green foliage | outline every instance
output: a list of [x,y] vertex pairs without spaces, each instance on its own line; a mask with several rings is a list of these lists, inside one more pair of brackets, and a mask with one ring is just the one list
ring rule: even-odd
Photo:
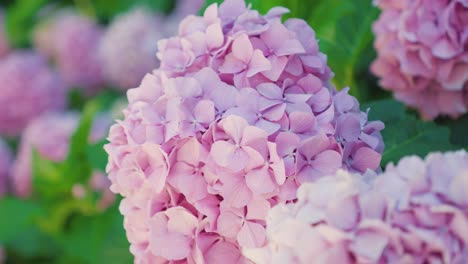
[[68,255],[77,259],[81,259],[88,263],[132,263],[132,257],[128,251],[129,245],[126,239],[124,232],[122,232],[123,218],[118,212],[117,206],[98,216],[91,217],[87,216],[75,217],[70,225],[70,230],[61,240],[65,250]]
[[34,23],[37,22],[36,14],[41,7],[49,1],[45,0],[17,0],[10,6],[8,8],[6,12],[6,30],[8,38],[11,44],[16,47],[24,47],[28,45],[31,31],[32,31]]
[[419,120],[414,116],[406,113],[402,104],[393,100],[389,100],[376,101],[362,107],[364,109],[371,108],[369,116],[369,120],[382,120],[386,126],[382,133],[385,144],[385,149],[382,158],[382,167],[391,162],[396,162],[405,156],[412,155],[417,155],[421,157],[426,156],[429,152],[455,150],[460,148],[450,142],[450,132],[447,127],[439,126],[432,122],[426,122]]
[[107,22],[117,15],[125,12],[133,8],[139,7],[148,8],[163,14],[169,13],[174,7],[174,2],[176,1],[170,0],[113,0],[111,4],[108,0],[75,0],[77,6],[84,12],[97,17],[101,21]]
[[105,167],[107,163],[107,154],[104,149],[104,145],[107,144],[107,140],[102,140],[98,142],[87,146],[87,152],[88,162],[91,166],[92,168],[103,172],[105,171]]
[[36,218],[40,216],[43,212],[42,208],[33,202],[18,199],[10,198],[4,198],[0,200],[0,215],[3,217],[0,217],[0,244],[4,244],[9,241],[15,238],[19,231],[26,229],[32,226]]

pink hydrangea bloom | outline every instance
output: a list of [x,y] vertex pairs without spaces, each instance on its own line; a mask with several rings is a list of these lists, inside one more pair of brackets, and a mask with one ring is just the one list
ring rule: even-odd
[[12,159],[12,155],[10,150],[6,143],[2,140],[0,138],[0,197],[2,197],[8,190],[9,172],[11,164]]
[[268,245],[260,249],[245,249],[243,253],[257,264],[274,263],[459,263],[468,263],[468,197],[466,193],[468,186],[468,155],[464,150],[456,152],[429,154],[425,160],[415,156],[403,158],[397,165],[390,164],[384,173],[378,176],[370,172],[364,176],[341,171],[333,177],[325,177],[315,182],[302,185],[297,192],[298,199],[296,203],[277,205],[269,211],[267,219],[267,231]]
[[4,18],[4,15],[1,9],[0,12],[0,58],[4,57],[9,51],[9,45],[8,40],[6,34]]
[[97,89],[102,88],[104,80],[102,65],[99,55],[99,45],[102,35],[102,29],[91,19],[72,12],[64,12],[57,15],[52,19],[41,26],[35,34],[35,44],[39,51],[53,59],[57,65],[59,71],[64,80],[69,87],[84,89],[86,94],[91,94],[95,93]]
[[[326,64],[326,56],[319,52],[315,33],[304,20],[291,19],[282,24],[280,16],[288,11],[279,7],[273,9],[264,16],[249,8],[240,0],[228,0],[219,6],[215,4],[208,7],[203,16],[189,16],[181,22],[178,36],[160,41],[158,56],[161,60],[160,68],[145,76],[140,86],[127,92],[129,104],[124,111],[124,118],[111,127],[108,144],[105,148],[109,155],[107,170],[112,183],[111,190],[124,196],[120,209],[125,218],[124,225],[136,263],[151,263],[161,261],[186,261],[190,263],[210,263],[211,258],[234,264],[242,260],[240,248],[261,247],[266,243],[265,218],[268,210],[277,203],[295,200],[297,187],[304,182],[313,181],[341,169],[361,172],[378,169],[383,145],[380,132],[383,128],[382,122],[368,122],[366,113],[360,112],[358,102],[344,90],[337,92],[330,86],[331,71]],[[181,230],[169,223],[183,221],[177,217],[187,220],[187,229]],[[179,245],[185,250],[178,252],[174,245]]]
[[5,59],[0,61],[0,83],[2,83],[2,90],[0,96],[0,133],[9,136],[16,136],[24,129],[31,120],[45,112],[64,109],[66,102],[66,92],[63,84],[58,75],[49,68],[46,60],[42,56],[26,51],[10,53]]
[[[20,197],[27,197],[31,195],[32,191],[32,153],[33,149],[37,150],[41,157],[58,162],[63,161],[67,156],[71,137],[77,128],[80,116],[77,113],[71,112],[65,113],[48,113],[32,121],[25,130],[22,136],[17,157],[13,164],[11,172],[13,192]],[[100,118],[97,118],[93,127],[90,137],[90,142],[95,142],[104,138],[109,122],[104,115]],[[95,186],[94,190],[104,189],[102,179],[98,179],[94,180],[91,178],[90,186]]]
[[144,9],[136,9],[125,14],[118,16],[109,27],[104,35],[100,45],[100,54],[102,58],[103,66],[107,79],[119,88],[124,90],[138,86],[144,75],[158,66],[158,62],[155,56],[157,49],[156,43],[163,37],[164,30],[161,18]]
[[380,83],[384,88],[393,91],[396,98],[417,109],[425,119],[433,119],[440,115],[447,115],[455,118],[467,112],[468,108],[468,43],[468,2],[464,0],[442,1],[419,0],[415,1],[403,0],[382,0],[374,2],[383,10],[373,28],[376,36],[375,46],[378,56],[371,68],[374,74],[381,78]]

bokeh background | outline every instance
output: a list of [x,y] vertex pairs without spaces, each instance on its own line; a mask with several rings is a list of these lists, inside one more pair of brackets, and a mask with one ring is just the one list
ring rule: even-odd
[[[109,192],[105,171],[107,156],[103,149],[110,124],[122,115],[121,111],[126,104],[125,91],[138,85],[144,74],[158,67],[157,50],[158,40],[177,34],[178,23],[186,16],[202,14],[205,7],[217,1],[191,0],[0,0],[0,132],[2,139],[0,189],[0,262],[11,263],[133,263],[122,223],[123,219],[118,210],[119,198]],[[373,46],[374,38],[371,28],[379,13],[369,0],[251,0],[252,7],[265,14],[272,6],[284,6],[291,11],[286,17],[298,17],[307,21],[315,30],[321,50],[328,55],[328,63],[335,73],[334,84],[338,89],[350,86],[350,93],[360,101],[363,110],[371,108],[369,120],[382,120],[386,125],[383,135],[386,147],[382,157],[382,166],[411,154],[423,156],[430,152],[466,148],[468,144],[468,118],[466,114],[456,121],[444,117],[431,121],[422,121],[417,113],[393,99],[391,94],[381,89],[368,67],[376,56]]]

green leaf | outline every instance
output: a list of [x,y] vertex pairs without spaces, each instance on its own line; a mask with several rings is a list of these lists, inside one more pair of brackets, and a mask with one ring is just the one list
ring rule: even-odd
[[70,231],[63,237],[62,241],[66,254],[72,257],[81,259],[85,263],[95,264],[102,263],[115,263],[117,264],[132,263],[133,259],[129,251],[129,245],[126,239],[125,232],[123,226],[123,218],[118,211],[118,206],[114,206],[102,214],[94,216],[78,216],[72,222]]
[[[54,198],[61,195],[61,194],[69,192],[69,186],[65,183],[64,179],[63,170],[63,165],[59,163],[51,161],[42,157],[39,152],[35,149],[33,149],[32,154],[32,172],[33,190],[42,197],[49,199]],[[55,186],[52,189],[51,186]]]
[[33,29],[33,25],[37,22],[35,16],[39,9],[43,7],[48,1],[46,0],[17,0],[14,4],[8,7],[6,14],[6,32],[10,43],[15,47],[24,47],[28,45],[30,38],[31,30]]
[[89,145],[87,147],[87,153],[88,161],[92,168],[104,172],[108,160],[108,156],[104,149],[104,145],[108,143],[108,141],[104,139],[104,140],[100,141],[95,144]]
[[94,117],[100,108],[100,103],[96,100],[92,100],[86,104],[82,113],[79,125],[77,129],[71,138],[69,152],[64,164],[63,174],[65,175],[70,187],[75,183],[85,181],[90,177],[91,169],[88,163],[87,152],[88,140]]
[[21,231],[30,227],[34,224],[34,220],[41,215],[43,211],[41,207],[37,204],[31,201],[21,200],[7,197],[7,198],[0,199],[0,244],[5,244],[16,237]]
[[[328,61],[329,65],[335,73],[333,81],[338,88],[350,87],[350,93],[356,97],[361,101],[369,99],[377,89],[375,79],[371,78],[368,68],[371,61],[375,56],[373,48],[373,35],[371,29],[371,25],[376,19],[378,14],[378,10],[372,6],[372,1],[366,0],[357,0],[352,2],[335,0],[323,0],[318,2],[308,20],[314,30],[316,30],[322,52],[328,55]],[[358,81],[364,77],[372,82],[364,82]]]
[[385,123],[396,122],[405,118],[405,114],[406,116],[404,105],[400,102],[396,101],[392,99],[387,99],[385,100],[375,101],[362,105],[362,111],[367,111],[365,110],[370,109],[368,119],[371,120],[379,120]]
[[[10,258],[12,254],[21,256],[22,258],[26,258],[37,261],[37,259],[47,259],[49,263],[54,258],[60,253],[60,247],[55,240],[43,233],[35,226],[29,226],[28,228],[17,230],[17,233],[15,234],[15,238],[10,241],[4,245],[10,250],[8,255]],[[16,263],[20,261],[16,261]]]
[[455,120],[448,118],[437,120],[437,122],[449,128],[450,132],[450,141],[455,145],[459,146],[460,150],[462,148],[468,150],[468,137],[466,136],[468,129],[468,114],[466,114],[461,117]]
[[370,108],[369,120],[380,120],[384,122],[386,126],[382,133],[385,144],[385,149],[382,158],[382,165],[384,166],[390,162],[396,162],[405,156],[412,155],[417,155],[424,158],[429,152],[440,151],[445,151],[457,149],[458,148],[449,141],[450,133],[448,128],[438,125],[433,122],[426,122],[419,120],[413,115],[408,114],[405,110],[402,104],[393,100],[382,100],[363,105],[363,109]]

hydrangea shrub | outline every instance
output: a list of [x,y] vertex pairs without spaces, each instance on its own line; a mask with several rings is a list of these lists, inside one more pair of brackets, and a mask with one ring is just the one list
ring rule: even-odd
[[6,194],[8,190],[9,172],[11,164],[12,159],[12,155],[10,149],[6,143],[2,140],[0,138],[0,197],[1,197]]
[[156,42],[163,38],[164,29],[164,25],[159,17],[147,10],[143,9],[136,9],[116,17],[105,33],[100,44],[100,55],[102,59],[103,67],[106,77],[110,82],[120,89],[124,90],[138,86],[144,75],[158,66],[158,62],[155,56],[157,49]]
[[298,199],[296,203],[276,205],[268,214],[267,225],[268,245],[260,249],[245,249],[244,254],[257,264],[272,263],[458,263],[466,263],[468,259],[468,240],[467,236],[468,224],[467,196],[466,191],[468,187],[468,155],[464,150],[456,152],[432,153],[424,159],[415,156],[405,157],[396,165],[390,164],[384,173],[378,176],[373,173],[359,175],[341,171],[332,177],[325,177],[315,182],[302,185],[297,192]]
[[66,104],[66,91],[62,81],[58,75],[48,67],[46,59],[43,57],[30,51],[18,51],[10,54],[4,59],[0,60],[0,82],[2,85],[2,90],[0,94],[0,134],[8,136],[16,136],[26,127],[31,120],[48,111],[56,111],[64,109]]
[[384,127],[380,121],[368,122],[366,112],[361,112],[357,100],[348,94],[346,88],[338,92],[330,85],[331,73],[324,54],[319,51],[314,32],[304,20],[290,19],[283,24],[280,17],[289,10],[278,6],[263,16],[246,6],[244,1],[228,0],[219,6],[215,4],[208,7],[203,16],[189,16],[181,22],[178,36],[159,41],[158,57],[161,61],[160,68],[145,76],[140,86],[127,92],[128,105],[124,111],[124,118],[111,127],[108,144],[105,148],[109,155],[107,170],[112,183],[111,190],[124,196],[119,209],[124,216],[124,225],[136,263],[149,263],[169,261],[185,261],[192,263],[245,262],[240,249],[262,247],[266,244],[265,218],[269,209],[277,203],[294,201],[299,184],[313,181],[342,169],[359,172],[378,169],[383,148],[380,132]]
[[[46,159],[57,162],[63,161],[67,157],[70,145],[71,137],[78,127],[80,115],[74,112],[63,112],[59,113],[48,113],[32,121],[25,130],[22,136],[17,157],[13,164],[11,171],[12,183],[13,191],[16,196],[23,197],[29,197],[33,193],[32,184],[32,166],[33,150],[37,151],[40,156]],[[104,115],[95,120],[90,136],[90,142],[96,142],[104,138],[108,127],[108,123]],[[109,187],[108,178],[104,178],[96,172],[94,177],[91,176],[89,185],[96,191],[100,190],[107,191],[105,187]],[[103,194],[107,197],[110,194]]]
[[468,106],[468,18],[468,2],[464,0],[440,1],[419,0],[415,1],[380,0],[375,2],[382,11],[380,16],[373,27],[376,38],[375,45],[378,55],[371,68],[372,72],[380,78],[380,84],[383,88],[394,92],[396,98],[419,111],[424,119],[432,119],[441,115],[455,118],[467,112]]
[[104,85],[104,77],[101,60],[99,54],[99,45],[103,32],[96,22],[89,18],[70,11],[66,11],[58,14],[38,28],[34,35],[34,42],[37,49],[44,55],[49,57],[56,63],[58,70],[68,87],[78,88],[82,89],[88,95],[94,94]]

